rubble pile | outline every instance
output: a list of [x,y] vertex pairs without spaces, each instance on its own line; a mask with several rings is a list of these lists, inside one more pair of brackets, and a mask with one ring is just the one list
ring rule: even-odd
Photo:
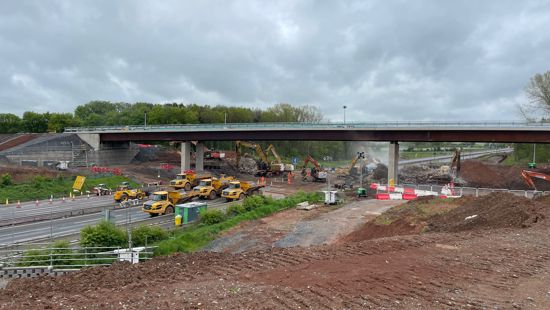
[[445,184],[450,182],[452,178],[446,170],[442,169],[438,169],[432,168],[426,165],[415,165],[413,166],[407,166],[400,169],[399,174],[399,179],[401,183],[422,184]]

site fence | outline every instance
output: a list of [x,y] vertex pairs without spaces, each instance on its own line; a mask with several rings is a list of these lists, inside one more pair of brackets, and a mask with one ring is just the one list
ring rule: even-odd
[[151,259],[153,255],[154,247],[150,246],[142,247],[125,248],[117,247],[81,247],[77,246],[67,247],[53,247],[52,244],[33,244],[22,247],[5,247],[0,249],[0,271],[5,270],[17,269],[44,268],[61,270],[66,269],[78,269],[95,266],[104,266],[109,265],[116,261],[127,261],[133,263],[137,263]]
[[[550,191],[524,190],[514,190],[508,189],[488,188],[464,187],[457,187],[455,186],[453,190],[455,195],[459,196],[468,195],[478,197],[487,195],[498,192],[505,193],[510,193],[515,195],[524,197],[528,198],[532,198],[544,195],[550,195]],[[416,184],[415,184],[409,184],[405,183],[397,185],[402,187],[415,188],[413,189],[432,191],[440,193],[445,186],[445,185]]]

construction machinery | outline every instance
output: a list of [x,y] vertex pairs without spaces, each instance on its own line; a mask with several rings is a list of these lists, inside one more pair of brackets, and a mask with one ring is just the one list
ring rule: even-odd
[[198,195],[195,191],[187,192],[184,190],[179,190],[177,191],[158,191],[153,193],[150,200],[145,202],[142,207],[142,211],[148,213],[152,216],[162,215],[167,214],[173,213],[175,209],[176,204],[184,203],[190,201]]
[[228,187],[230,182],[234,180],[234,177],[228,176],[230,177],[221,176],[223,177],[219,178],[202,179],[198,185],[192,190],[196,192],[199,198],[207,198],[211,200],[215,199],[218,196],[220,196],[223,190]]
[[550,181],[550,175],[544,174],[543,173],[526,170],[522,170],[521,175],[528,186],[529,186],[537,190],[536,186],[534,182],[533,178],[536,178],[541,179],[546,181]]
[[304,162],[304,165],[302,171],[302,180],[305,181],[307,180],[307,171],[306,171],[308,163],[312,163],[314,167],[310,169],[310,175],[313,179],[314,182],[326,182],[327,180],[327,172],[323,170],[319,164],[309,153]]
[[113,197],[116,202],[120,202],[125,201],[131,199],[140,199],[140,200],[146,197],[147,195],[148,194],[140,189],[133,189],[128,182],[123,182],[118,186],[116,191],[115,192]]
[[294,170],[294,165],[290,164],[284,164],[282,161],[275,148],[272,144],[270,144],[265,151],[266,157],[271,151],[271,153],[275,159],[276,160],[269,165],[271,173],[276,175],[282,173],[292,173]]
[[461,149],[459,148],[458,147],[455,151],[451,161],[450,170],[451,170],[451,174],[454,178],[458,178],[459,176],[461,165]]
[[111,194],[111,190],[108,188],[106,184],[102,183],[94,187],[93,186],[92,193],[99,196],[105,195],[109,195]]
[[212,175],[207,173],[199,174],[196,173],[192,170],[187,170],[177,175],[176,178],[170,181],[170,186],[176,189],[184,189],[187,191],[191,191],[192,188],[198,185],[199,181],[203,179],[207,179],[212,177]]
[[255,150],[260,160],[257,162],[257,170],[255,173],[256,176],[266,176],[269,169],[269,165],[267,157],[260,145],[255,143],[243,141],[235,141],[236,161],[236,165],[238,169],[241,155],[242,147],[246,147]]
[[230,182],[229,187],[223,190],[221,196],[228,201],[239,200],[243,199],[248,196],[258,195],[261,194],[261,189],[266,185],[256,184],[252,182],[234,180]]

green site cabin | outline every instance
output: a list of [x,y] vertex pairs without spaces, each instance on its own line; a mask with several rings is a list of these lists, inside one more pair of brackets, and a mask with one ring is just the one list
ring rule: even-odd
[[180,215],[182,218],[182,224],[187,224],[199,220],[199,215],[202,210],[207,210],[207,204],[202,202],[189,202],[191,203],[179,204],[175,206],[175,216]]

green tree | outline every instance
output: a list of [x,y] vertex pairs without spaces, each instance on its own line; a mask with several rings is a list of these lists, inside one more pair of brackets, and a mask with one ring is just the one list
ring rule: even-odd
[[8,113],[3,113],[1,114],[0,115],[0,133],[16,133],[22,130],[22,122],[20,118],[16,115]]
[[48,123],[48,131],[53,132],[63,132],[66,127],[74,127],[79,125],[78,121],[77,121],[71,113],[51,113],[53,114],[49,114]]
[[27,132],[38,133],[42,133],[47,132],[48,128],[48,123],[49,113],[40,114],[35,112],[28,111],[24,112],[22,121],[23,129]]

